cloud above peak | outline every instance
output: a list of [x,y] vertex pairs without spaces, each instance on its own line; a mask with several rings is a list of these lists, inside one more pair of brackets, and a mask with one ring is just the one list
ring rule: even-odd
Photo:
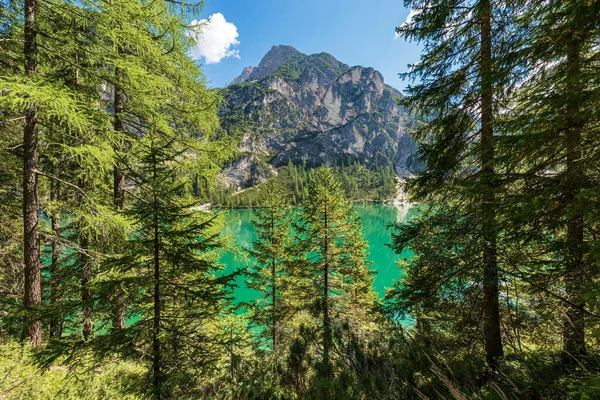
[[239,54],[239,50],[234,48],[240,43],[237,39],[239,35],[236,27],[233,23],[226,21],[225,17],[220,13],[214,13],[206,19],[192,21],[188,33],[195,41],[196,45],[190,50],[190,56],[197,60],[204,59],[205,64],[212,64],[220,62],[223,58],[232,57],[240,58]]
[[[413,18],[422,11],[418,10],[411,9],[405,21],[401,24],[400,28],[403,28],[413,23]],[[395,32],[395,34],[394,39],[398,39],[399,35],[398,32]]]

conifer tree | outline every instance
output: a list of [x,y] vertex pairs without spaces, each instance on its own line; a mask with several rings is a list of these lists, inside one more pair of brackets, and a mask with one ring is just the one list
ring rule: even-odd
[[352,205],[344,197],[340,182],[331,169],[323,167],[318,170],[314,181],[311,185],[308,198],[300,212],[298,222],[294,224],[298,235],[295,254],[297,254],[290,273],[294,278],[296,286],[294,290],[304,309],[310,311],[317,321],[320,332],[320,362],[317,367],[317,379],[314,383],[313,387],[319,395],[330,399],[343,394],[343,388],[334,384],[332,380],[335,372],[332,360],[334,349],[334,331],[344,323],[358,322],[359,315],[367,313],[371,309],[373,296],[371,284],[373,279],[369,270],[370,263],[366,259],[366,249],[359,222],[354,213]]
[[[498,58],[514,45],[508,32],[515,33],[508,28],[516,12],[512,4],[488,0],[433,3],[419,0],[405,2],[414,9],[412,19],[397,29],[398,33],[408,39],[414,39],[425,44],[425,50],[420,59],[405,76],[420,79],[420,83],[409,87],[405,103],[415,114],[433,116],[413,133],[420,143],[420,156],[427,169],[408,183],[410,192],[418,201],[439,205],[437,212],[446,212],[470,220],[467,225],[480,239],[461,251],[473,259],[455,272],[454,278],[479,270],[473,277],[483,286],[483,339],[488,365],[494,370],[503,356],[499,309],[499,269],[498,251],[499,229],[497,219],[500,190],[496,153],[498,138],[494,135],[495,121],[503,98],[506,98],[510,82],[514,80],[513,65],[506,63],[500,69]],[[432,221],[443,222],[449,219],[433,217]],[[441,281],[439,288],[448,282]]]
[[252,222],[257,233],[257,238],[254,242],[250,256],[255,259],[248,286],[262,293],[263,297],[255,302],[251,308],[251,320],[259,326],[265,326],[273,356],[274,365],[278,363],[281,338],[281,326],[285,317],[286,299],[282,298],[285,275],[285,266],[289,260],[288,249],[290,245],[291,233],[291,224],[293,215],[287,199],[287,193],[283,187],[269,180],[263,187],[258,207],[253,209],[253,213],[256,219]]
[[[24,307],[35,307],[41,305],[41,275],[38,207],[38,178],[37,173],[39,157],[39,141],[38,137],[39,123],[35,104],[31,104],[25,111],[23,149],[24,147],[23,186],[24,254]],[[37,26],[36,16],[38,3],[34,0],[27,0],[24,5],[24,50],[25,62],[24,69],[26,76],[34,81],[37,71]],[[39,346],[42,341],[42,330],[41,321],[34,317],[26,323],[23,335],[34,345]]]
[[[135,148],[141,156],[139,168],[129,174],[139,189],[139,199],[128,213],[136,220],[139,234],[130,241],[124,257],[111,261],[117,275],[117,281],[101,282],[109,291],[120,278],[130,294],[130,304],[132,308],[141,312],[140,319],[115,337],[137,337],[136,343],[147,348],[141,352],[151,355],[147,359],[151,366],[152,393],[155,398],[173,397],[191,381],[199,379],[198,373],[212,358],[207,339],[207,326],[220,312],[225,294],[224,287],[229,277],[215,278],[214,274],[219,268],[215,258],[218,245],[215,215],[201,215],[189,209],[194,205],[180,195],[188,189],[189,181],[178,178],[178,157],[187,149],[178,148],[175,138],[162,138],[155,134],[138,142]],[[130,344],[121,342],[121,351],[132,351]]]
[[146,380],[137,382],[136,389],[155,398],[169,398],[200,393],[203,389],[202,377],[207,377],[221,357],[221,340],[215,326],[216,318],[224,309],[230,276],[223,276],[217,261],[220,254],[221,241],[218,237],[221,226],[221,217],[214,213],[207,214],[195,210],[196,202],[187,195],[190,184],[184,173],[187,168],[186,158],[203,145],[189,147],[196,142],[174,134],[169,127],[163,125],[163,130],[156,130],[135,141],[136,167],[127,169],[135,189],[132,194],[131,206],[123,212],[133,225],[131,234],[122,253],[106,258],[90,281],[90,304],[102,304],[103,300],[113,295],[116,287],[123,288],[126,296],[131,324],[120,329],[112,329],[112,304],[106,304],[95,312],[109,317],[96,321],[96,334],[78,341],[74,336],[53,339],[38,356],[39,365],[47,366],[62,355],[68,354],[70,362],[77,366],[91,354],[99,363],[115,354],[125,359],[143,360],[147,367],[149,386]]
[[[3,89],[0,99],[0,105],[4,111],[13,114],[22,113],[23,145],[23,194],[22,201],[24,229],[23,241],[24,259],[24,296],[22,304],[26,310],[23,337],[36,345],[41,344],[42,336],[40,314],[41,298],[40,231],[41,227],[38,215],[39,209],[44,207],[40,202],[40,176],[48,176],[49,171],[42,171],[44,153],[41,144],[46,145],[45,136],[49,130],[60,131],[68,135],[76,131],[85,131],[96,124],[90,112],[94,103],[84,104],[72,88],[65,84],[65,76],[58,76],[55,71],[57,56],[66,62],[75,63],[69,56],[62,55],[58,44],[71,43],[68,38],[64,42],[53,35],[56,31],[65,27],[61,12],[65,10],[71,11],[68,6],[60,7],[61,13],[44,6],[35,1],[25,3],[22,8],[16,3],[2,3],[3,17],[11,21],[12,27],[3,38],[3,48],[11,49],[3,55],[3,65],[10,67],[10,73],[0,76],[0,84]],[[4,46],[5,42],[9,44],[15,42],[23,44],[22,57],[16,58],[13,45]],[[24,18],[16,18],[15,10],[21,11]],[[17,31],[17,27],[22,29],[22,34]]]
[[[541,6],[534,2],[526,2],[527,11],[519,21],[520,30],[528,33],[519,52],[514,54],[526,68],[515,101],[514,113],[507,119],[506,127],[511,139],[504,150],[513,184],[518,188],[510,198],[512,233],[515,238],[526,238],[539,256],[521,258],[518,275],[533,283],[532,290],[543,292],[561,300],[564,310],[559,311],[563,325],[563,337],[566,359],[571,361],[586,353],[585,324],[586,305],[585,294],[593,292],[587,282],[594,282],[597,259],[593,252],[595,215],[591,206],[598,186],[597,166],[598,130],[597,96],[598,92],[597,70],[598,66],[596,45],[599,32],[598,3],[581,1],[550,1]],[[558,270],[563,279],[562,287],[554,286],[552,277]],[[593,295],[587,300],[593,302]]]

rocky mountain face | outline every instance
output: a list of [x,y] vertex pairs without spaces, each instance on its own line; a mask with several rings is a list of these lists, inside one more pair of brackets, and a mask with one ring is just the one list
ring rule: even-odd
[[252,66],[247,66],[249,67],[245,67],[241,74],[235,78],[233,80],[229,85],[237,84],[238,83],[247,81],[252,73],[254,72],[256,68]]
[[297,163],[305,162],[308,166],[328,165],[355,160],[372,167],[393,165],[398,176],[403,177],[416,171],[421,166],[415,156],[417,145],[407,132],[415,122],[395,100],[402,96],[400,92],[384,83],[382,75],[372,68],[357,66],[350,67],[326,53],[306,55],[289,46],[274,46],[263,58],[257,67],[248,67],[222,91],[227,105],[219,111],[224,126],[240,131],[240,157],[223,171],[224,182],[229,186],[244,188],[260,183],[276,172],[277,168],[290,162]]

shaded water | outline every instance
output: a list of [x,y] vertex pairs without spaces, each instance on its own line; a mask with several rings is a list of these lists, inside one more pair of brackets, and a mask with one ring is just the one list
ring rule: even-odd
[[[417,207],[404,205],[361,205],[355,207],[360,219],[363,229],[363,234],[369,245],[369,260],[373,263],[371,267],[376,273],[374,283],[374,288],[380,298],[384,296],[386,288],[392,287],[394,281],[400,277],[401,272],[398,268],[396,260],[409,254],[396,255],[387,245],[391,240],[391,229],[387,229],[388,225],[397,222],[402,222],[414,217],[417,212]],[[232,209],[227,212],[227,225],[225,233],[232,236],[233,241],[242,248],[251,249],[252,244],[256,237],[256,233],[252,224],[254,217],[251,209]],[[226,267],[226,272],[232,272],[237,269],[251,266],[251,260],[240,255],[229,252],[222,257],[221,261]],[[236,302],[250,301],[258,297],[257,292],[246,287],[244,276],[240,276],[235,283],[239,286],[233,291]]]

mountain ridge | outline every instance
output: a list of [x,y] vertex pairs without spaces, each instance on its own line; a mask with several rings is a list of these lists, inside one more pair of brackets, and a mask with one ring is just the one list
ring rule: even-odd
[[372,67],[351,66],[339,61],[332,55],[325,52],[307,55],[290,46],[278,45],[272,47],[261,60],[257,67],[248,67],[223,90],[226,105],[220,109],[219,114],[225,127],[235,127],[240,133],[239,158],[226,167],[222,174],[224,184],[230,187],[247,188],[265,180],[288,162],[305,163],[310,166],[338,164],[350,160],[354,160],[373,168],[393,165],[398,176],[402,177],[414,173],[420,165],[416,157],[416,144],[408,133],[415,121],[395,100],[403,96],[398,90],[386,84],[381,73]]

